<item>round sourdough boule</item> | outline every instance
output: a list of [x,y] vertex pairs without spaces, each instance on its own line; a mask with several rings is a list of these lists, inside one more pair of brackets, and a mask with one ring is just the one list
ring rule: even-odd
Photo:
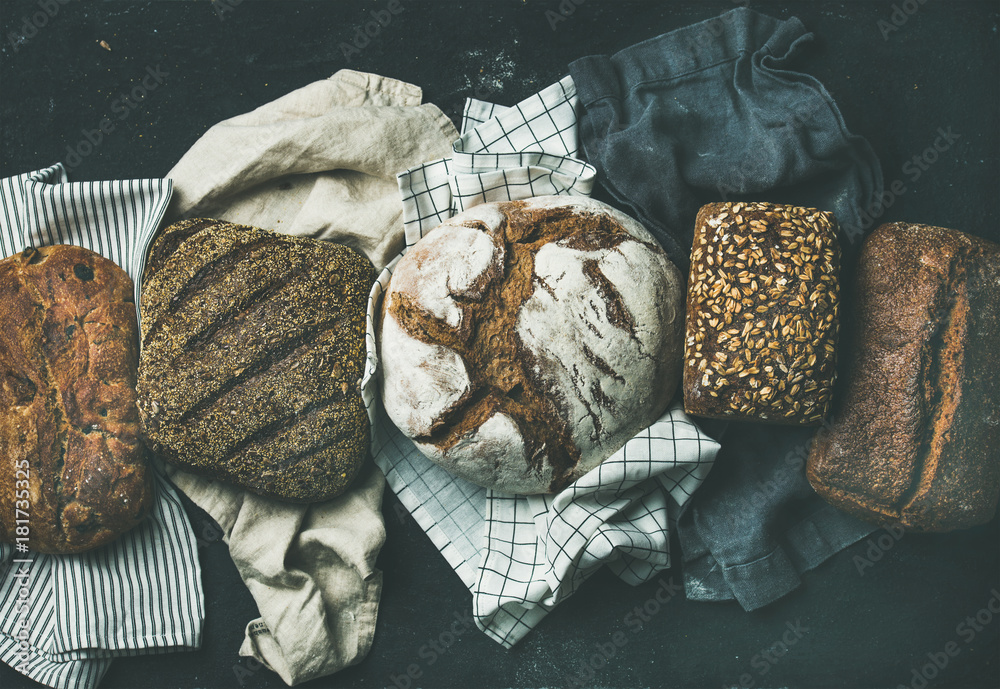
[[684,312],[682,276],[653,238],[636,220],[590,198],[551,196],[519,201],[483,204],[450,218],[425,236],[397,263],[383,300],[380,333],[382,399],[388,416],[429,458],[460,477],[506,493],[528,494],[557,492],[602,462],[662,414],[674,393],[680,377]]

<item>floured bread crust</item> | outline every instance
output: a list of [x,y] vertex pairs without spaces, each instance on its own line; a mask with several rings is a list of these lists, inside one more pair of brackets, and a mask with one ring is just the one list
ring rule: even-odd
[[443,223],[417,243],[397,265],[384,298],[380,334],[383,403],[390,418],[427,456],[461,477],[503,492],[528,494],[558,491],[599,464],[660,415],[670,401],[679,381],[683,326],[682,277],[652,237],[639,223],[602,203],[587,198],[543,197],[522,201],[480,205]]

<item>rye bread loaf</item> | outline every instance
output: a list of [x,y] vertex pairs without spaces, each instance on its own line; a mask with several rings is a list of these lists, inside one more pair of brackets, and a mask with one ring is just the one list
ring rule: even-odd
[[337,496],[348,487],[369,455],[370,425],[360,391],[365,353],[366,300],[375,276],[370,261],[346,246],[213,220],[192,219],[165,228],[150,249],[140,305],[143,327],[137,402],[149,446],[165,460],[193,472],[235,484],[261,495],[296,502],[316,502]]
[[946,531],[987,522],[995,513],[1000,488],[1000,245],[949,229],[902,223],[878,226],[862,245],[857,275],[856,340],[845,376],[846,389],[830,428],[821,430],[807,460],[807,475],[814,489],[832,504],[863,519],[882,524],[898,523],[917,531]]
[[800,207],[757,202],[706,204],[697,215],[688,286],[683,386],[685,411],[697,416],[785,424],[815,425],[828,413],[836,375],[840,254],[836,220],[831,213]]
[[683,278],[649,233],[634,220],[595,200],[560,196],[480,205],[457,215],[425,235],[396,265],[383,302],[380,337],[383,404],[390,418],[431,459],[464,479],[507,493],[532,494],[558,491],[602,462],[663,412],[675,391],[680,375]]
[[135,392],[138,340],[132,279],[112,261],[79,246],[58,245],[26,250],[0,261],[0,470],[0,542],[14,542],[18,536],[27,536],[30,550],[51,553],[75,553],[103,545],[139,523],[153,503],[151,476],[140,434]]

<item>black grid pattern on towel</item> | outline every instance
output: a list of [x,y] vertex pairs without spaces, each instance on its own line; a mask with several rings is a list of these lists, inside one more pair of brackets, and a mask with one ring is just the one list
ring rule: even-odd
[[[430,461],[381,412],[374,455],[391,488],[473,594],[473,611],[479,628],[506,648],[515,644],[601,565],[608,564],[626,583],[641,584],[669,566],[668,533],[673,518],[710,470],[719,446],[690,422],[679,407],[672,407],[662,418],[629,441],[620,451],[558,495],[519,496],[505,495],[468,483]],[[576,158],[576,99],[572,79],[566,78],[514,107],[504,108],[479,101],[467,102],[462,137],[453,145],[453,157],[429,162],[399,175],[407,247],[460,210],[485,202],[525,198],[544,194],[589,195],[593,185],[594,169]],[[398,258],[383,271],[368,307],[375,314]]]
[[398,180],[403,206],[404,227],[408,247],[427,231],[458,212],[483,202],[502,201],[552,194],[590,195],[596,176],[596,169],[575,157],[577,152],[576,124],[578,104],[572,78],[567,77],[511,108],[507,108],[479,101],[469,101],[465,109],[461,136],[453,145],[453,157],[428,162],[399,174]]
[[506,646],[513,645],[554,606],[571,595],[601,564],[606,564],[626,582],[638,585],[670,566],[668,540],[671,513],[677,512],[708,474],[719,446],[687,419],[678,404],[654,424],[640,432],[620,450],[559,495],[507,496],[488,491],[489,505],[486,550],[476,586],[476,615],[487,634]]
[[[30,651],[26,674],[38,682],[63,689],[94,689],[115,657],[199,647],[205,611],[196,539],[174,488],[158,471],[154,473],[155,498],[153,511],[142,524],[105,547],[75,555],[18,554],[12,545],[0,543],[0,659],[13,667],[19,666],[17,633],[22,619],[28,621]],[[0,257],[10,256],[29,246],[70,243],[90,249],[119,264],[138,284],[148,243],[161,220],[172,190],[169,180],[136,180],[69,183],[63,166],[59,166],[0,180]],[[26,567],[30,604],[23,611],[17,595],[22,583],[14,574]]]

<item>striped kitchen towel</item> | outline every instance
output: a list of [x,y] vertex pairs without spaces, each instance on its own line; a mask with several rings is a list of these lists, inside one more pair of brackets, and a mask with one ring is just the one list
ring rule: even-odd
[[[17,551],[13,545],[0,543],[0,659],[34,680],[59,689],[91,689],[99,683],[114,657],[199,648],[205,611],[196,541],[177,493],[158,468],[154,472],[155,506],[142,524],[106,546],[76,555],[53,555]],[[72,243],[92,250],[122,266],[138,286],[148,245],[162,218],[171,194],[171,181],[159,179],[69,183],[61,163],[49,168],[0,180],[0,259],[30,246]]]

